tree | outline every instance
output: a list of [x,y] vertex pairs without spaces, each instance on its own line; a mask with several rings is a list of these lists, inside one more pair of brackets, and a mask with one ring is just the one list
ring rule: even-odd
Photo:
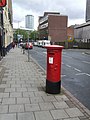
[[15,40],[18,41],[18,34],[21,35],[23,35],[23,41],[25,42],[27,38],[28,40],[28,32],[26,30],[18,29],[14,32],[14,34],[13,35]]
[[36,41],[38,38],[38,33],[39,35],[38,31],[35,30],[30,33],[30,37],[31,39]]

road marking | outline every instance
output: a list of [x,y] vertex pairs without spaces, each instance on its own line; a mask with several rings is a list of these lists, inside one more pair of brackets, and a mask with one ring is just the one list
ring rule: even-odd
[[81,61],[88,64],[90,64],[90,62],[86,61]]
[[75,75],[86,75],[90,77],[90,74],[86,73],[79,73]]
[[71,66],[67,64],[66,66],[70,68],[71,68]]
[[87,52],[82,52],[83,55],[89,56],[89,53]]
[[47,54],[47,52],[42,52],[45,54]]
[[61,52],[64,54],[66,54],[66,52]]
[[72,58],[74,57],[63,55],[65,57],[73,59]]
[[61,77],[65,77],[67,75],[61,75]]
[[84,52],[81,53],[84,54]]
[[81,53],[84,55],[89,55],[84,52]]
[[82,71],[76,68],[73,69],[79,72],[80,72]]
[[77,73],[79,74],[75,74],[78,75],[85,75],[85,73]]
[[90,77],[90,74],[85,73],[86,75]]

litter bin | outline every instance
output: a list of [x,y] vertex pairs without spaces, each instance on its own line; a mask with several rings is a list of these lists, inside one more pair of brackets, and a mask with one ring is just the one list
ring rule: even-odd
[[55,45],[52,45],[44,47],[47,48],[47,68],[46,83],[46,92],[52,94],[56,94],[60,93],[61,87],[61,64],[62,52],[63,46]]

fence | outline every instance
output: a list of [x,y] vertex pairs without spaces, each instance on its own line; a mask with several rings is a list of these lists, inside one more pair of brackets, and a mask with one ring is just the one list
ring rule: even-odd
[[62,42],[58,42],[54,44],[65,46],[64,47],[64,48],[73,49],[73,48],[76,49],[90,49],[90,41],[89,43],[79,42],[66,42],[68,43]]

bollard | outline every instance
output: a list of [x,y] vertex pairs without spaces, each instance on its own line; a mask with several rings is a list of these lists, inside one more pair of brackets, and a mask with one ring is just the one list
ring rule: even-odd
[[61,89],[61,60],[62,54],[61,56],[62,52],[63,46],[53,45],[48,46],[44,47],[47,48],[47,68],[46,83],[46,92],[52,94],[56,94],[60,93]]

